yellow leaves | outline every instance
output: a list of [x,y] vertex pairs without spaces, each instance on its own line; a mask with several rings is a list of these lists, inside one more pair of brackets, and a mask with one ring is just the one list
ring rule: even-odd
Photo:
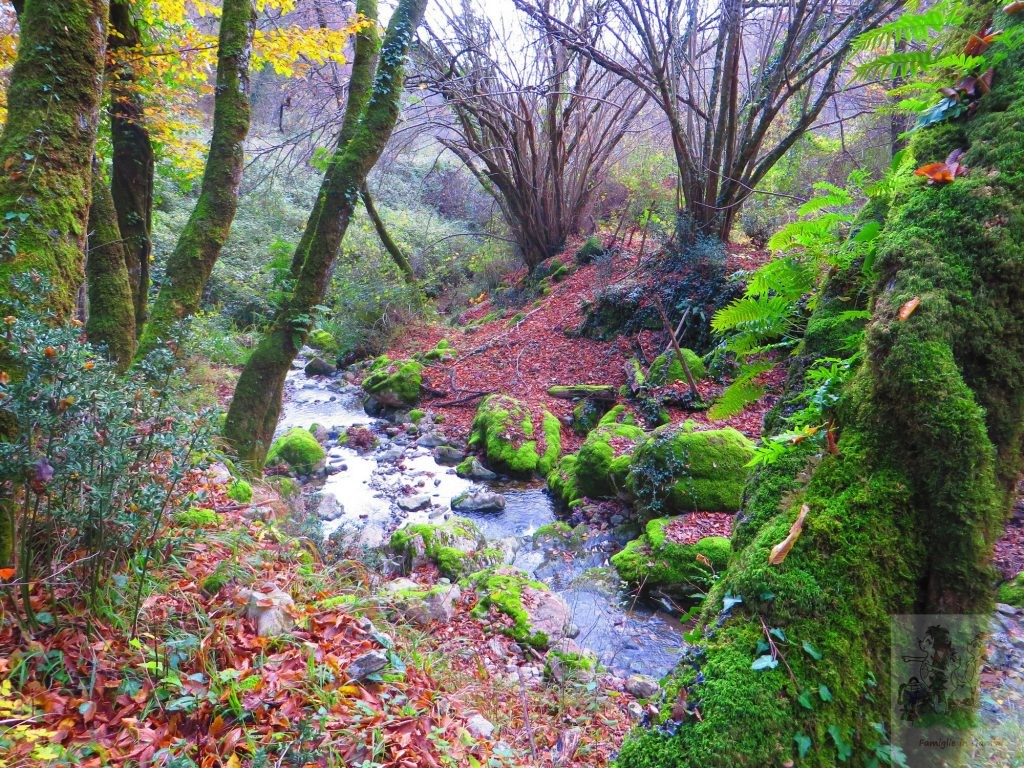
[[804,503],[786,538],[772,549],[769,558],[769,564],[774,565],[780,565],[785,559],[797,540],[800,536],[805,519],[809,511],[809,507]]
[[296,27],[288,27],[266,31],[256,30],[254,37],[252,63],[255,70],[269,65],[280,76],[304,76],[312,66],[327,63],[344,64],[347,60],[343,52],[351,33],[350,27],[339,30],[317,28],[307,29]]

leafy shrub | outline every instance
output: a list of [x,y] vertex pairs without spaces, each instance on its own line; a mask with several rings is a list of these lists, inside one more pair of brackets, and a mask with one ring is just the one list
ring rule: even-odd
[[[8,434],[0,446],[0,515],[7,519],[6,546],[0,546],[0,558],[8,559],[11,544],[17,547],[17,581],[24,585],[43,578],[51,585],[82,585],[92,606],[102,579],[138,551],[144,553],[140,582],[145,578],[147,558],[157,542],[166,512],[177,505],[184,493],[183,482],[210,448],[212,413],[186,413],[176,402],[185,386],[178,378],[172,353],[166,348],[157,349],[130,374],[119,375],[85,339],[79,327],[61,324],[45,306],[48,288],[39,276],[20,276],[8,297],[11,314],[4,319],[5,333],[0,340],[0,405]],[[28,586],[23,586],[22,608],[30,625],[35,624],[34,609],[27,600]]]

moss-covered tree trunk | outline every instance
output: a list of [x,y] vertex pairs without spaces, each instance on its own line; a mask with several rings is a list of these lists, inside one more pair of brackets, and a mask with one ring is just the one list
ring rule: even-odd
[[382,244],[408,283],[412,284],[416,282],[415,273],[408,259],[391,236],[377,210],[367,185],[364,183],[361,187],[360,192],[361,198],[368,215]]
[[198,309],[204,287],[228,236],[236,211],[244,163],[244,142],[250,126],[249,67],[256,16],[254,0],[224,0],[220,24],[213,129],[199,197],[166,265],[165,276],[140,342],[138,354],[146,354],[161,339],[167,337],[175,323],[189,316]]
[[91,342],[105,347],[109,358],[117,363],[119,368],[124,369],[130,365],[135,351],[136,341],[135,310],[126,253],[127,249],[117,225],[118,221],[109,185],[100,168],[98,162],[94,162],[94,172],[92,186],[92,202],[89,214],[89,232],[86,268],[88,307],[86,331]]
[[108,43],[113,59],[107,81],[109,85],[112,153],[111,162],[111,191],[119,228],[124,244],[137,332],[141,333],[146,320],[150,274],[152,208],[155,165],[153,147],[145,120],[143,97],[137,86],[133,65],[121,59],[140,46],[140,33],[134,17],[132,4],[126,0],[114,0],[110,7],[111,36]]
[[[368,31],[357,37],[355,61],[345,119],[316,203],[292,266],[300,265],[292,295],[276,316],[274,323],[253,353],[238,382],[225,425],[225,436],[242,461],[255,468],[262,465],[279,417],[285,375],[308,334],[316,306],[322,301],[340,245],[358,200],[360,188],[388,140],[398,116],[407,54],[425,9],[426,0],[401,0],[392,15],[380,53],[380,62],[370,91],[367,86],[373,71],[372,61],[377,42]],[[376,18],[376,0],[362,0],[356,8],[370,18]]]
[[17,56],[8,91],[8,118],[0,142],[0,297],[8,288],[12,275],[35,269],[50,281],[53,287],[53,307],[61,317],[72,316],[83,273],[92,174],[91,163],[96,138],[106,42],[107,3],[103,0],[27,0],[19,14],[20,32]]
[[[972,117],[943,123],[916,134],[910,148],[918,165],[943,160],[957,148],[969,173],[946,185],[931,186],[908,174],[889,209],[878,246],[879,279],[874,290],[862,364],[846,388],[838,412],[841,432],[836,455],[802,447],[757,474],[737,525],[731,567],[707,600],[702,644],[675,673],[667,708],[680,725],[634,736],[623,746],[618,765],[636,768],[679,766],[867,765],[885,743],[875,723],[891,733],[892,656],[891,617],[903,614],[988,615],[993,603],[992,547],[1007,516],[1012,483],[1020,470],[1024,413],[1024,152],[1024,51],[993,47],[1005,57],[997,66],[994,86]],[[802,507],[808,509],[802,534],[781,564],[768,564],[771,549],[784,540]],[[940,753],[926,745],[912,757],[912,766],[957,765],[956,745]],[[751,668],[771,642],[781,653],[774,668]],[[968,701],[946,714],[966,720],[974,702]],[[916,310],[901,320],[900,309],[919,299]],[[1020,25],[1013,17],[1001,17],[1001,24]]]

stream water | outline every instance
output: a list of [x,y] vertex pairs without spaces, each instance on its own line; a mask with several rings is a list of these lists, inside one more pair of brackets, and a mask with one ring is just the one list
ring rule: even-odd
[[[300,369],[289,373],[279,433],[295,426],[319,425],[327,430],[328,473],[318,496],[325,535],[340,535],[350,544],[371,547],[383,545],[394,528],[409,521],[440,522],[452,516],[450,499],[478,485],[504,495],[507,504],[502,512],[461,513],[474,521],[489,540],[502,541],[505,549],[516,552],[510,562],[557,592],[572,609],[573,622],[578,629],[577,643],[595,653],[602,664],[618,674],[641,672],[658,678],[674,666],[681,652],[683,628],[672,616],[638,602],[621,588],[607,560],[622,544],[610,535],[596,531],[571,541],[533,538],[538,528],[557,519],[554,503],[543,486],[504,481],[478,483],[458,477],[453,469],[435,462],[429,439],[398,433],[385,421],[369,417],[363,409],[360,389],[342,380],[307,377]],[[364,425],[372,430],[380,442],[372,452],[362,453],[338,444],[338,437],[353,425]],[[398,501],[429,494],[430,504],[416,511],[405,511]]]

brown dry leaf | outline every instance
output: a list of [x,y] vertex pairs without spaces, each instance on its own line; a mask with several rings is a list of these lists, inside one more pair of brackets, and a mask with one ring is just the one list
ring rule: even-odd
[[920,297],[914,297],[903,304],[898,313],[898,317],[899,321],[905,321],[913,314],[920,304]]
[[773,565],[777,565],[783,562],[802,532],[803,523],[810,509],[805,503],[801,508],[800,512],[796,520],[793,524],[786,538],[772,549],[769,558],[769,564]]
[[1008,15],[1012,15],[1024,10],[1024,0],[1016,0],[1003,7],[1003,12]]

